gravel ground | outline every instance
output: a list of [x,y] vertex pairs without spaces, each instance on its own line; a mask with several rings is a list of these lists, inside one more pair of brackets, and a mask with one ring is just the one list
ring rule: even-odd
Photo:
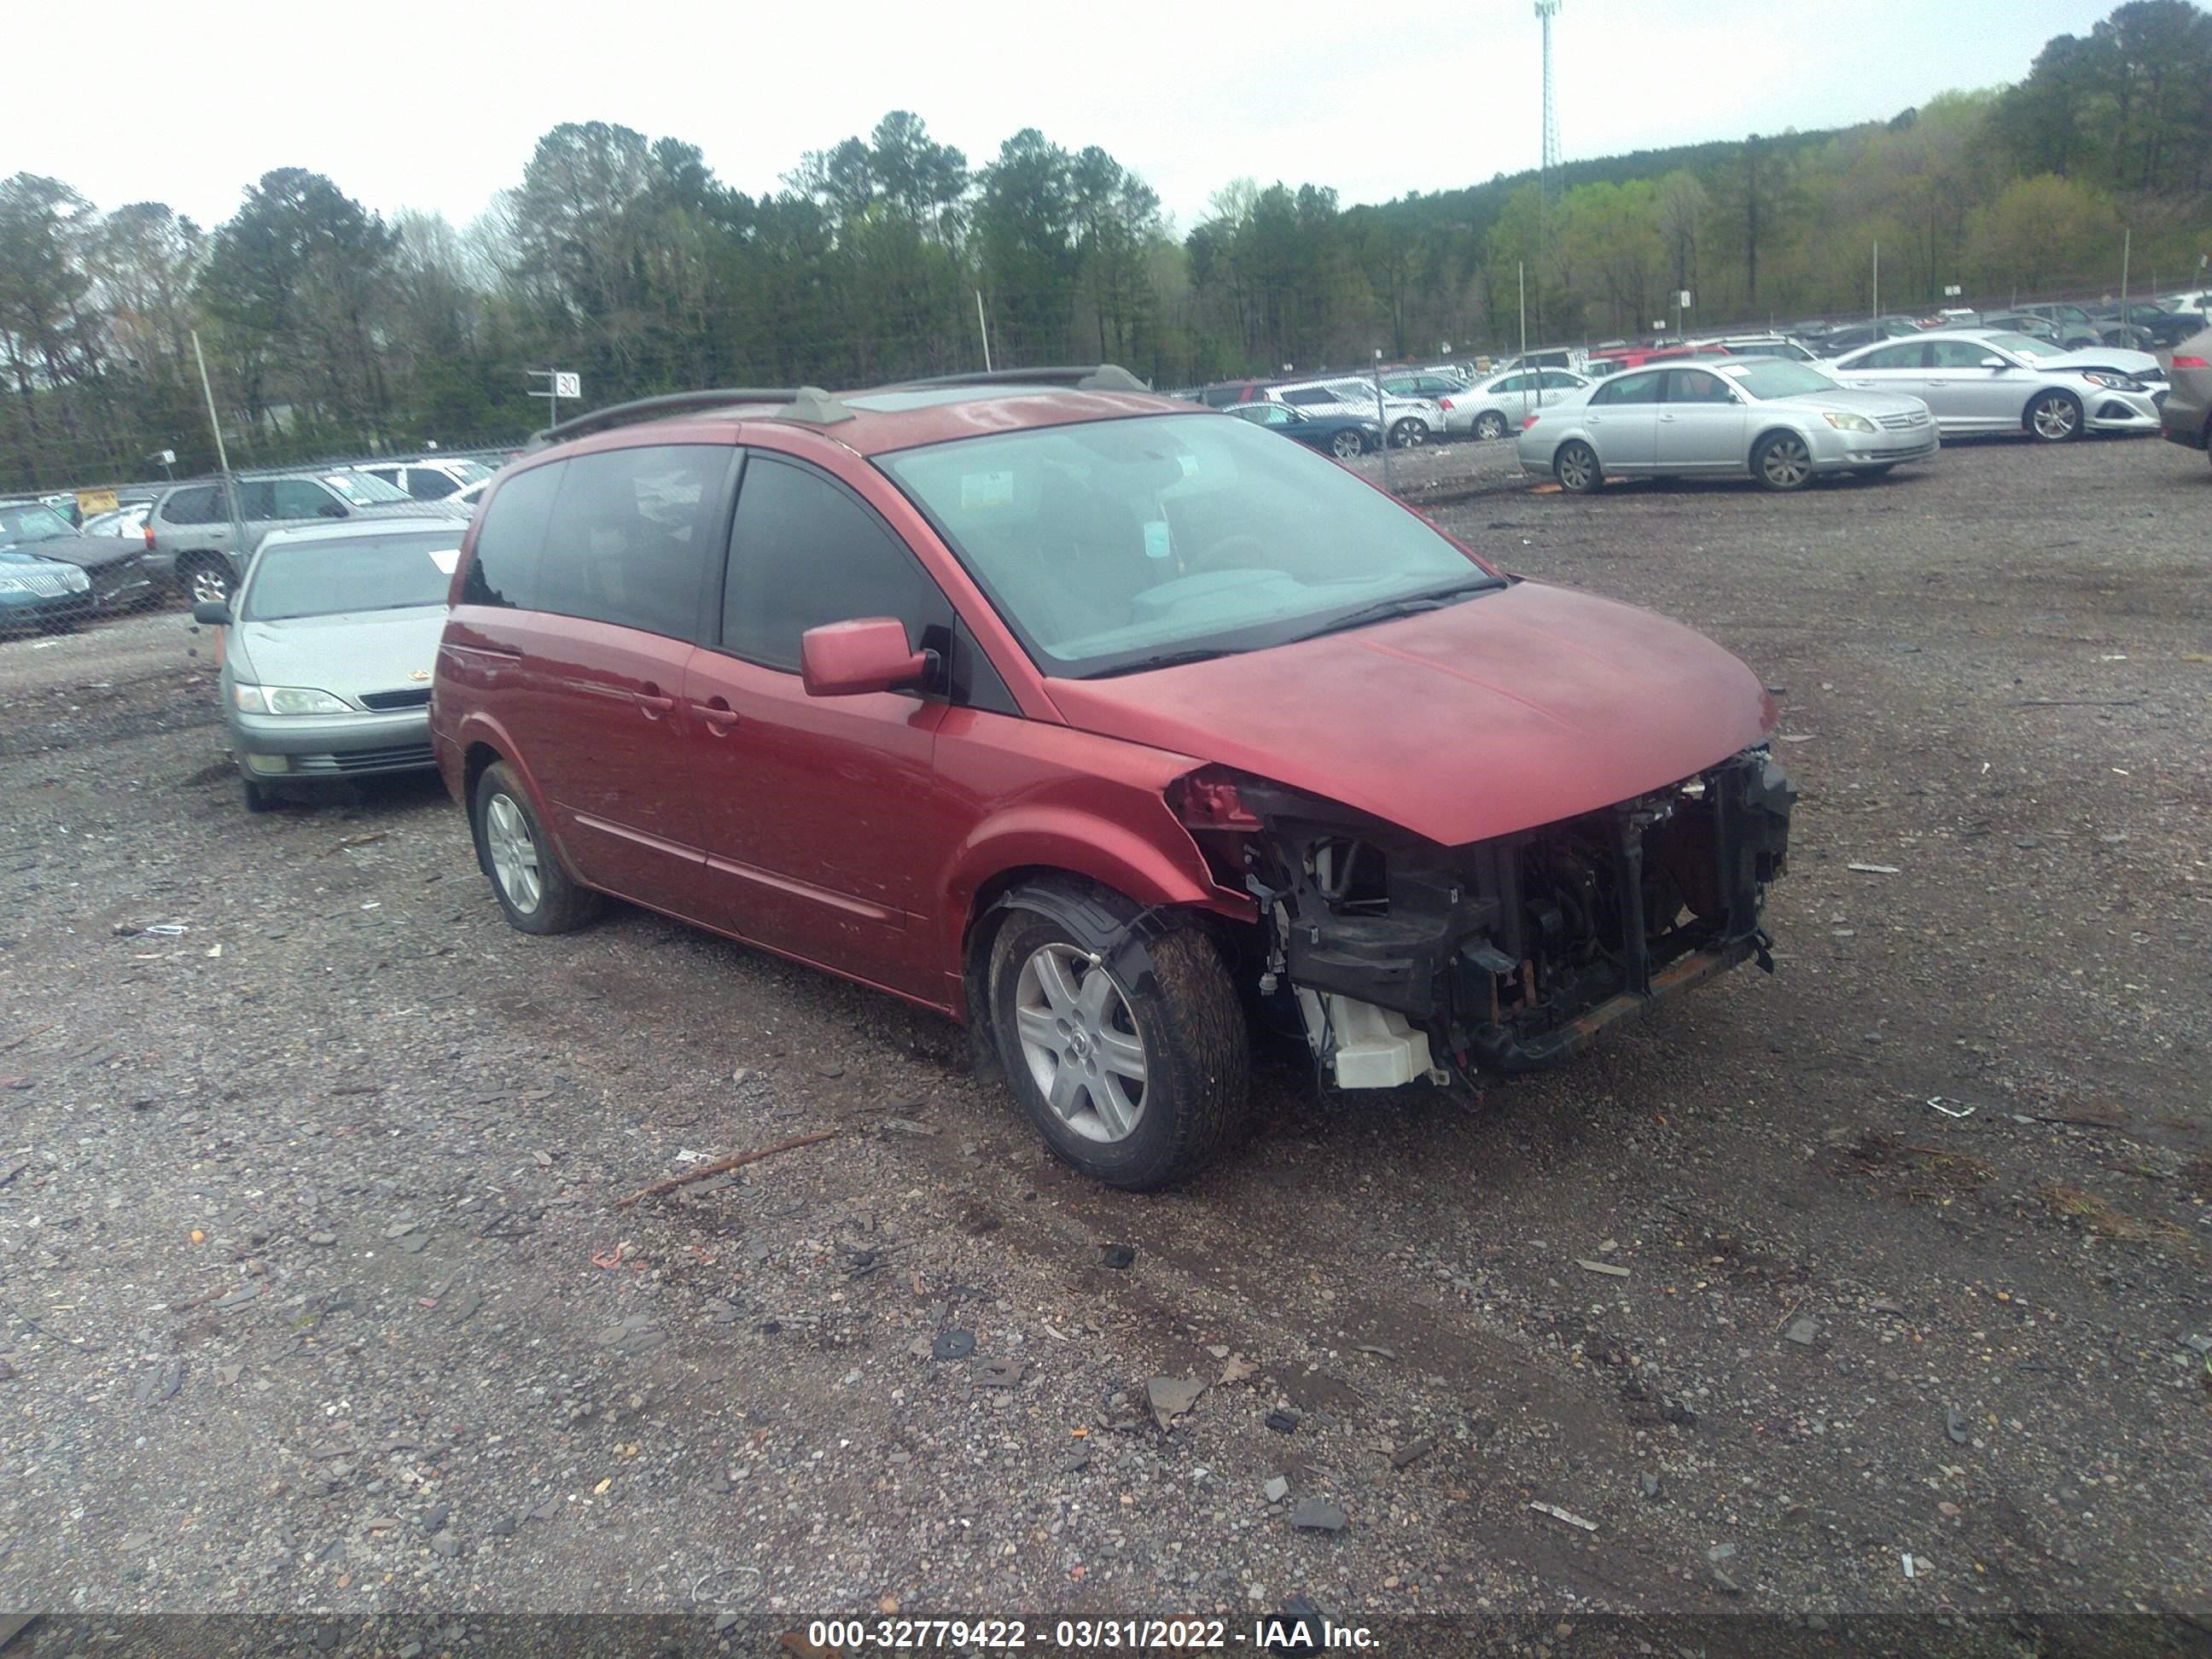
[[[430,780],[249,820],[219,744],[205,637],[174,612],[0,652],[0,1607],[63,1613],[150,1611],[1258,1612],[1301,1595],[1338,1614],[2212,1610],[2207,1394],[2189,1340],[2212,1338],[2208,814],[2212,800],[2212,625],[2203,537],[2212,474],[2160,443],[1954,444],[1930,467],[1780,498],[1739,486],[1618,486],[1587,501],[1528,491],[1499,444],[1438,451],[1409,486],[1445,526],[1522,572],[1643,602],[1709,631],[1785,690],[1779,751],[1803,787],[1790,875],[1772,902],[1778,973],[1740,972],[1559,1072],[1456,1098],[1423,1090],[1323,1104],[1285,1059],[1261,1061],[1252,1133],[1205,1179],[1148,1199],[1092,1188],[1054,1166],[949,1025],[639,911],[550,940],[511,933],[471,860],[463,820]],[[695,1190],[617,1208],[620,1196],[703,1159],[829,1133]]]

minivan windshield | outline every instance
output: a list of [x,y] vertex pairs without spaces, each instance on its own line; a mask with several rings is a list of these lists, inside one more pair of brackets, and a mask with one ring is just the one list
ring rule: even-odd
[[1723,365],[1719,371],[1753,398],[1765,400],[1834,392],[1839,388],[1836,380],[1804,363],[1780,358],[1756,358],[1741,364]]
[[383,479],[365,473],[341,472],[325,476],[323,481],[350,504],[361,506],[408,501],[411,499],[405,492]]
[[67,520],[43,503],[0,506],[0,545],[18,546],[70,537],[75,533]]
[[1194,414],[1085,422],[975,437],[879,457],[877,464],[919,505],[1045,673],[1094,678],[1254,649],[1460,599],[1505,584],[1420,519],[1330,460],[1263,427]]
[[459,539],[465,526],[457,524],[436,532],[409,532],[369,538],[319,538],[267,544],[258,557],[240,599],[240,620],[262,622],[444,605],[459,556]]

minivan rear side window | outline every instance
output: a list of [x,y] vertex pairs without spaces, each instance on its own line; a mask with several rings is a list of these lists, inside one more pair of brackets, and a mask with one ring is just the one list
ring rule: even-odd
[[174,492],[162,503],[161,515],[163,522],[178,525],[200,525],[219,522],[226,516],[220,503],[218,489],[212,484],[182,489]]
[[536,574],[532,608],[687,640],[696,638],[708,568],[720,562],[719,514],[735,451],[725,445],[630,447],[580,456],[567,462]]
[[800,636],[811,628],[842,621],[891,616],[905,623],[909,642],[920,647],[926,631],[950,625],[951,607],[935,582],[875,513],[844,487],[811,468],[756,453],[745,468],[732,532],[720,647],[730,654],[766,667],[796,672],[801,663]]
[[570,462],[556,461],[521,471],[506,480],[484,509],[461,594],[462,604],[528,609],[536,606],[538,562],[563,473]]

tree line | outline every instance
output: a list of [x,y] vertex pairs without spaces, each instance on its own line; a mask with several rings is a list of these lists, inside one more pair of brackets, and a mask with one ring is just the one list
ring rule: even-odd
[[696,145],[599,122],[562,124],[540,138],[520,181],[465,228],[422,212],[380,216],[319,173],[278,167],[248,186],[235,215],[210,230],[155,202],[100,210],[60,180],[19,173],[0,187],[0,489],[151,476],[155,451],[175,449],[180,474],[214,460],[192,340],[197,331],[236,463],[520,438],[540,418],[524,376],[533,367],[579,371],[594,403],[704,385],[860,385],[998,365],[1113,360],[1165,386],[1246,374],[1509,347],[1526,319],[1533,339],[1642,336],[1689,290],[1691,328],[1843,313],[1870,306],[1876,244],[1884,309],[1931,307],[1955,283],[1969,305],[2118,288],[2124,229],[2136,291],[2197,282],[2212,201],[2212,16],[2189,0],[2130,0],[2085,35],[2053,38],[2015,86],[1943,95],[1884,123],[1747,137],[1569,164],[1548,200],[1533,174],[1348,208],[1328,187],[1234,180],[1180,234],[1149,185],[1101,148],[1071,149],[1026,128],[976,164],[908,111],[798,161],[777,191],[754,198],[718,180]]

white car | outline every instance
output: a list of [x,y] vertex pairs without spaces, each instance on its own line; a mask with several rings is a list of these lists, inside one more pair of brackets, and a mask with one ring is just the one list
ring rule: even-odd
[[1274,385],[1267,389],[1267,398],[1316,414],[1342,414],[1377,421],[1388,434],[1389,444],[1396,447],[1417,447],[1446,435],[1443,413],[1433,400],[1393,396],[1385,391],[1378,403],[1374,382],[1354,377]]
[[1940,448],[1938,434],[1926,405],[1916,398],[1846,390],[1813,366],[1770,356],[1666,362],[1623,371],[1534,417],[1517,439],[1516,457],[1525,471],[1552,476],[1569,493],[1589,494],[1614,476],[1749,476],[1766,489],[1790,492],[1822,475],[1881,476],[1900,463],[1930,459]]
[[2155,433],[2160,429],[2159,398],[2165,376],[2148,354],[2105,347],[2065,351],[2045,341],[2002,330],[1935,331],[1861,348],[1823,366],[1845,387],[1901,393],[1923,400],[1946,434],[2023,431],[2040,441],[2068,441],[2084,432]]
[[445,500],[493,477],[493,469],[472,459],[426,458],[410,461],[364,465],[353,469],[392,484],[416,501]]
[[1561,368],[1516,370],[1493,374],[1439,401],[1449,434],[1493,441],[1513,434],[1530,414],[1562,401],[1591,385],[1589,379]]

